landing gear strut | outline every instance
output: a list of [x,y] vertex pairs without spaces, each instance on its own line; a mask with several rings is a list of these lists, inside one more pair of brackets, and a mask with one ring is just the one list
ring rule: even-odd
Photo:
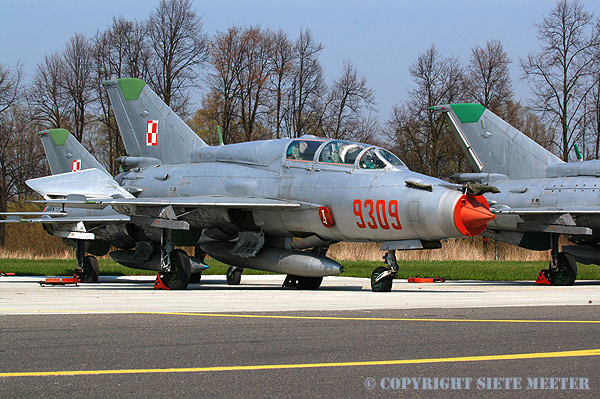
[[559,234],[552,234],[552,239],[551,260],[549,269],[550,277],[550,281],[552,285],[561,286],[566,286],[573,285],[576,279],[577,273],[577,266],[576,262],[572,256],[564,252],[559,252]]
[[190,281],[191,268],[189,256],[183,251],[178,249],[174,251],[171,239],[171,229],[163,229],[161,237],[161,267],[163,271],[160,274],[160,278],[164,285],[173,290],[181,290],[186,289]]
[[77,268],[75,269],[75,273],[81,282],[86,283],[98,283],[99,268],[97,259],[93,256],[85,256],[85,242],[82,240],[76,240],[76,254]]
[[371,287],[373,292],[390,292],[392,287],[392,283],[393,279],[397,276],[398,272],[398,266],[396,257],[395,250],[388,250],[385,256],[383,256],[383,260],[386,262],[389,268],[384,267],[382,266],[375,269],[372,274],[371,279]]

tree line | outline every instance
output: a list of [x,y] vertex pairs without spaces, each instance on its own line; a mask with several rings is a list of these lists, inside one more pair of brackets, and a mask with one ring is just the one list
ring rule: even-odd
[[[75,33],[61,50],[44,56],[30,79],[25,79],[21,65],[10,67],[0,64],[0,205],[0,211],[5,211],[11,202],[19,202],[28,194],[24,180],[48,173],[39,139],[32,133],[49,128],[67,128],[114,174],[118,173],[115,159],[125,153],[102,81],[126,77],[141,78],[209,144],[218,144],[216,132],[220,125],[225,143],[298,136],[306,134],[380,144],[395,151],[411,169],[440,177],[467,170],[469,166],[440,115],[429,110],[432,105],[477,101],[565,160],[571,156],[573,145],[577,143],[586,159],[598,159],[600,154],[600,19],[576,0],[559,0],[537,24],[540,51],[520,60],[519,84],[529,84],[532,94],[530,102],[523,104],[516,100],[509,68],[512,62],[499,39],[474,45],[467,61],[444,54],[434,45],[422,51],[408,69],[414,83],[407,95],[394,106],[388,119],[383,122],[377,112],[374,91],[350,60],[343,62],[340,75],[326,83],[319,58],[324,46],[307,28],[294,37],[282,31],[259,26],[234,26],[210,36],[203,29],[202,19],[189,0],[162,0],[145,20],[129,20],[116,16],[108,28],[89,37]],[[203,93],[199,109],[193,109],[191,93],[199,90]],[[3,229],[0,223],[0,246],[3,242]]]

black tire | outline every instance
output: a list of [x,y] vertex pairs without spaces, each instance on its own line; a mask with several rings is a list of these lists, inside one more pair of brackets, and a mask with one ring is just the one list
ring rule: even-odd
[[393,277],[389,276],[375,283],[376,278],[384,272],[388,270],[386,267],[381,266],[375,269],[372,274],[371,279],[371,287],[373,292],[390,292],[392,287],[392,283]]
[[229,285],[239,285],[241,281],[242,269],[240,269],[234,266],[230,266],[227,271],[226,276],[228,286]]
[[196,273],[192,273],[190,277],[190,283],[195,284],[196,284],[200,283],[202,275],[201,271]]
[[322,282],[323,278],[324,277],[308,277],[298,276],[297,279],[297,288],[303,290],[315,290],[319,288]]
[[81,283],[98,283],[99,269],[97,258],[93,256],[85,256],[83,259],[83,272],[76,272],[76,273]]
[[577,266],[576,262],[572,256],[566,253],[562,252],[559,253],[557,258],[558,262],[558,271],[553,272],[551,267],[550,269],[550,281],[552,285],[559,286],[568,286],[573,285],[576,279],[577,273]]
[[167,273],[161,273],[160,276],[163,283],[166,286],[171,290],[185,290],[190,282],[191,268],[189,257],[184,251],[178,249],[171,252],[170,259],[171,257],[171,272]]

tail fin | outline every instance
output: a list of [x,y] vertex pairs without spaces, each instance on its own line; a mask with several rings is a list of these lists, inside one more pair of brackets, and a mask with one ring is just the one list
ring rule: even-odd
[[549,165],[563,163],[560,159],[515,128],[484,107],[479,104],[464,103],[458,104],[443,105],[432,107],[433,110],[444,112],[451,128],[471,165],[478,172],[505,174],[510,179],[546,178],[546,169]]
[[110,176],[109,172],[86,150],[68,130],[64,129],[52,129],[42,131],[38,133],[41,138],[44,149],[51,171],[53,175],[69,172],[95,168]]
[[102,82],[109,95],[112,106],[128,155],[133,156],[156,158],[166,164],[177,164],[190,162],[193,150],[198,148],[207,146],[186,123],[182,120],[140,79],[128,78]]

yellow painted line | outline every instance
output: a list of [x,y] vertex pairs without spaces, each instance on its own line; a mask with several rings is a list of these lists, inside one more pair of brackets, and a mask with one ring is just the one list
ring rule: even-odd
[[304,316],[282,315],[239,314],[215,313],[177,312],[111,311],[88,311],[66,310],[42,310],[20,309],[0,309],[0,312],[17,312],[48,314],[126,314],[157,315],[193,316],[198,317],[235,318],[283,319],[302,320],[329,320],[352,321],[400,321],[423,322],[459,322],[482,323],[550,323],[569,324],[573,323],[586,324],[600,324],[600,320],[555,320],[523,319],[478,319],[436,318],[397,318],[375,317],[347,317],[325,316]]
[[274,370],[289,369],[319,368],[342,367],[375,366],[440,363],[461,362],[471,362],[505,360],[540,359],[574,357],[600,356],[600,349],[589,349],[584,350],[515,354],[457,357],[443,358],[408,359],[394,360],[369,361],[290,364],[249,365],[245,366],[220,366],[189,368],[171,368],[104,370],[39,371],[27,372],[6,372],[0,373],[0,377],[60,376],[90,375],[168,373],[211,372],[236,371]]

